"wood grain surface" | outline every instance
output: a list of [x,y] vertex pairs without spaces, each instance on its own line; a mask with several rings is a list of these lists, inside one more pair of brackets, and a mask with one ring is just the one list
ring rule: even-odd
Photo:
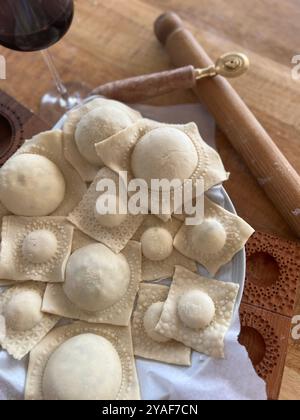
[[[77,0],[77,8],[74,23],[69,33],[52,51],[58,68],[65,81],[81,80],[93,87],[114,80],[170,68],[169,58],[153,34],[153,23],[159,14],[167,10],[174,10],[182,17],[212,58],[216,58],[222,53],[234,50],[240,50],[248,54],[252,63],[249,73],[240,79],[231,82],[245,101],[298,172],[300,172],[300,82],[293,80],[291,75],[293,55],[299,54],[299,37],[300,5],[299,0],[202,0],[112,0],[106,2],[100,0]],[[240,215],[259,230],[275,233],[288,238],[295,238],[289,227],[264,194],[242,160],[219,130],[217,136],[218,148],[226,167],[231,173],[231,178],[226,187]],[[0,87],[37,113],[41,95],[53,85],[40,53],[19,53],[0,48],[0,53],[7,58],[7,81],[0,80]],[[300,342],[290,342],[281,395],[281,399],[300,399]],[[194,102],[195,98],[191,92],[181,91],[150,101],[159,104]],[[295,313],[300,314],[300,297]]]

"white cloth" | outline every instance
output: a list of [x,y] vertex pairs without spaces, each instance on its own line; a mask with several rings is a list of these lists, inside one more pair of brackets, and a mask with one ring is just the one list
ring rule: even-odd
[[143,399],[190,400],[266,400],[266,389],[265,384],[257,375],[249,359],[245,348],[238,344],[237,339],[240,329],[239,317],[237,315],[226,340],[226,360],[218,360],[212,359],[195,352],[193,353],[192,366],[188,368],[172,366],[141,359],[137,360],[137,365]]
[[[137,359],[137,367],[143,399],[193,400],[263,400],[267,399],[265,383],[257,376],[246,351],[236,340],[241,329],[237,309],[232,326],[226,338],[226,358],[222,360],[215,360],[195,352],[193,353],[192,366],[188,368],[169,365],[148,360]],[[162,107],[136,106],[146,117],[169,123],[187,123],[194,120],[198,125],[202,136],[214,148],[214,122],[208,113],[200,104],[196,105],[181,105],[169,107]],[[0,351],[0,400],[14,400],[23,399],[28,361],[28,356],[21,361],[17,361],[10,357],[5,351]],[[233,269],[234,263],[230,263],[219,272],[218,279],[225,281],[232,281],[237,272]],[[224,204],[224,196],[218,187],[212,192],[214,200],[220,204]],[[202,274],[207,275],[204,269],[200,269]]]

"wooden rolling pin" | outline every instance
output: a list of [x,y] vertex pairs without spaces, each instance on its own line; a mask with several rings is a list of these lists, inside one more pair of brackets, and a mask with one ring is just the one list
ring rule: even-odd
[[[227,80],[222,77],[218,76],[213,78],[204,78],[198,81],[194,89],[195,93],[208,108],[215,118],[218,125],[227,136],[234,147],[244,159],[259,183],[273,203],[300,238],[300,178],[298,174],[281,152],[256,118]],[[155,32],[158,39],[165,47],[175,66],[191,65],[202,68],[212,66],[212,61],[190,31],[185,28],[180,18],[175,13],[169,12],[158,18],[155,24]]]

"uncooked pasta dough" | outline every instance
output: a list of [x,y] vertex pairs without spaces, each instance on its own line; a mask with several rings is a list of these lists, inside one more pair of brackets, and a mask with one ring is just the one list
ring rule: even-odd
[[159,321],[155,329],[155,331],[165,336],[182,343],[200,353],[217,358],[224,358],[224,342],[225,336],[230,326],[239,289],[239,284],[229,283],[203,277],[189,271],[182,267],[177,266],[171,287]]
[[44,372],[42,387],[45,400],[111,400],[115,399],[120,389],[122,380],[122,367],[120,358],[116,350],[113,346],[106,338],[93,334],[82,334],[71,338],[56,349],[49,359]]
[[166,336],[158,333],[155,329],[160,319],[164,304],[168,296],[169,287],[163,285],[142,283],[140,287],[139,293],[135,310],[133,315],[132,328],[132,335],[135,355],[141,357],[162,362],[185,366],[191,365],[191,349],[178,342],[170,339]]
[[[118,227],[127,220],[127,214],[121,214],[119,207],[119,197],[107,193],[102,195],[106,197],[101,196],[101,198],[97,200],[95,208],[95,217],[98,223],[102,226],[108,228],[114,228]],[[109,201],[112,200],[116,204],[115,207],[111,213],[104,214],[103,208],[102,207],[102,203],[107,200]]]
[[95,153],[95,144],[100,142],[132,124],[132,120],[128,114],[123,110],[120,109],[112,104],[105,104],[107,105],[100,106],[91,111],[82,118],[79,123],[75,132],[75,140],[79,151],[86,160],[93,165],[102,166],[103,164],[100,157]]
[[0,253],[1,267],[1,276],[6,279],[17,281],[31,280],[41,282],[64,282],[66,264],[71,253],[73,233],[74,227],[62,217],[27,217],[7,216],[3,218],[2,229],[2,240]]
[[48,230],[37,230],[29,233],[25,238],[23,242],[22,249],[22,253],[25,259],[34,264],[41,264],[45,263],[50,260],[55,256],[58,246],[57,238],[54,233]]
[[[174,181],[171,186],[179,191],[187,186],[194,195],[206,191],[228,179],[229,175],[225,170],[218,153],[206,144],[201,137],[196,124],[192,123],[184,125],[171,125],[163,124],[149,120],[143,119],[134,124],[95,146],[96,152],[107,167],[119,174],[127,171],[128,179],[142,179],[148,188],[148,203],[143,203],[144,211],[150,210],[165,222],[171,219],[171,215],[179,209],[175,199],[175,194],[171,194],[170,206],[164,206],[159,193],[162,190],[170,192],[170,181]],[[185,195],[183,201],[187,203],[191,199]],[[155,202],[155,209],[149,204]]]
[[[119,181],[117,174],[107,168],[102,168],[97,174],[94,180],[82,200],[79,204],[68,217],[69,221],[76,226],[79,230],[95,240],[102,243],[115,252],[118,253],[124,249],[143,221],[145,217],[144,215],[133,215],[129,213],[126,215],[114,215],[101,217],[96,210],[96,204],[98,199],[102,200],[100,193],[97,188],[99,182],[114,182],[116,186]],[[109,195],[108,192],[103,194]]]
[[174,239],[174,246],[177,251],[189,258],[196,261],[202,265],[214,276],[222,266],[231,261],[236,253],[242,250],[248,240],[254,232],[251,226],[238,216],[229,212],[205,197],[204,206],[205,213],[203,222],[200,225],[190,226],[183,224],[177,233]]
[[[120,254],[115,254],[103,245],[97,244],[91,239],[86,238],[77,238],[76,251],[70,260],[70,266],[67,272],[66,284],[48,284],[44,296],[42,310],[65,318],[82,320],[94,324],[106,324],[124,326],[129,325],[137,292],[141,281],[141,245],[137,242],[130,241]],[[128,266],[130,270],[130,276],[128,280]],[[90,244],[92,250],[89,254]]]
[[63,129],[64,137],[64,153],[66,158],[79,173],[84,181],[88,182],[92,182],[98,172],[99,168],[103,166],[103,162],[100,156],[95,153],[95,143],[101,142],[128,127],[141,118],[141,114],[120,102],[103,98],[97,98],[79,107],[76,107],[69,112]]
[[99,311],[109,307],[119,300],[126,292],[128,288],[130,280],[130,269],[126,258],[121,254],[115,254],[108,248],[101,244],[92,244],[78,250],[69,259],[66,270],[66,279],[63,288],[66,295],[72,303],[81,309],[91,312]]
[[147,334],[151,339],[155,341],[160,343],[164,343],[169,341],[169,338],[166,337],[155,331],[155,328],[157,325],[162,313],[164,302],[156,302],[149,306],[144,316],[144,327]]
[[192,231],[192,246],[196,249],[200,246],[205,246],[206,252],[208,254],[215,254],[221,251],[224,247],[226,243],[227,235],[225,227],[217,219],[209,218],[204,220],[202,224],[195,226]]
[[188,327],[194,329],[203,329],[207,327],[213,320],[215,315],[215,306],[213,300],[205,293],[199,290],[193,290],[185,293],[179,298],[178,305],[178,314],[182,322]]
[[42,313],[42,300],[45,289],[45,283],[25,282],[26,283],[9,288],[0,294],[0,346],[10,354],[15,359],[20,360],[30,352],[48,333],[55,325],[58,322],[59,318],[53,315]]
[[13,157],[7,161],[5,165],[0,170],[0,195],[2,203],[8,210],[16,215],[23,216],[46,216],[52,213],[57,209],[64,199],[66,187],[65,180],[59,168],[47,158],[43,156],[32,154],[22,154]]
[[41,307],[42,303],[42,299],[38,291],[34,290],[26,290],[25,290],[15,294],[12,297],[7,303],[4,309],[4,314],[6,322],[7,327],[15,331],[26,331],[31,329],[41,321],[42,317]]
[[147,258],[152,261],[161,261],[166,259],[172,254],[173,250],[173,238],[168,230],[160,227],[154,227],[150,228],[144,232],[141,238],[142,249],[143,255]]
[[[197,264],[192,260],[177,251],[173,246],[173,240],[181,226],[182,222],[174,218],[165,223],[157,217],[153,215],[147,215],[143,223],[137,231],[133,238],[136,241],[141,242],[144,253],[142,261],[142,279],[145,281],[150,281],[170,278],[173,276],[176,264],[182,266],[192,271],[197,272]],[[144,255],[149,253],[149,241],[150,243],[150,250],[152,250],[152,258],[159,255],[159,258],[165,257],[170,250],[172,253],[165,258],[159,260],[151,260]],[[152,232],[154,227],[154,232],[158,232],[162,231],[164,235],[154,235],[158,239],[153,242],[152,239],[152,234],[146,234],[146,232]],[[168,244],[163,246],[161,246],[163,242]]]
[[165,179],[171,181],[178,178],[182,183],[190,177],[196,169],[198,162],[198,154],[190,138],[182,131],[173,127],[159,127],[149,132],[143,136],[134,148],[131,161],[132,169],[134,177],[144,179],[151,187],[151,180],[156,179],[160,180]]
[[25,400],[136,400],[140,399],[139,387],[133,354],[131,332],[130,327],[122,327],[74,322],[73,323],[54,329],[31,351],[25,390]]

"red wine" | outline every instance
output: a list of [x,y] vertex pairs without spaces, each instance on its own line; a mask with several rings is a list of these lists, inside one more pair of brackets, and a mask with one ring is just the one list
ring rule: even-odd
[[46,49],[60,40],[66,33],[70,27],[74,14],[74,4],[72,0],[1,0],[0,11],[0,44],[10,49],[26,52]]

